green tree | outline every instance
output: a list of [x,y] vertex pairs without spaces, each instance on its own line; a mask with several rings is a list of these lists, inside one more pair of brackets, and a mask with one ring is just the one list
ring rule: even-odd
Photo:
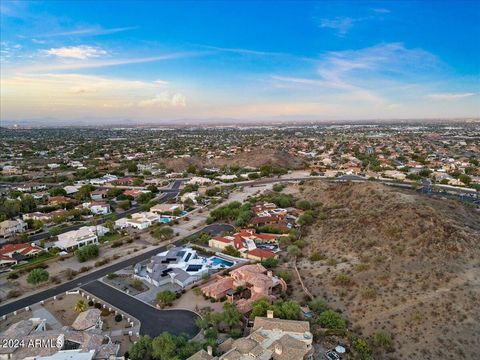
[[27,277],[27,282],[34,285],[38,284],[42,282],[46,282],[49,278],[49,274],[45,269],[39,268],[37,268],[30,271]]
[[240,227],[244,227],[248,225],[253,215],[253,213],[249,210],[245,211],[241,211],[237,217],[235,224]]
[[162,307],[171,306],[176,298],[176,296],[175,292],[169,290],[165,290],[157,293],[156,298],[157,301],[161,308]]
[[472,180],[470,176],[464,174],[460,174],[462,175],[459,175],[458,179],[466,185],[469,185],[470,184]]
[[267,312],[271,307],[270,303],[267,299],[263,298],[258,300],[257,300],[252,303],[252,310],[250,315],[250,319],[254,319],[258,316],[262,317],[266,316]]
[[313,215],[310,211],[307,211],[299,217],[297,221],[297,222],[300,226],[309,225],[313,224],[314,220],[314,216]]
[[37,207],[36,201],[32,195],[26,194],[28,195],[24,195],[21,197],[20,210],[24,213],[28,213],[34,211]]
[[86,185],[81,186],[77,193],[75,193],[74,198],[80,201],[86,200],[90,198],[90,194],[94,189],[94,187],[92,185],[88,184]]
[[54,227],[49,230],[49,235],[52,236],[56,236],[60,234],[61,232],[61,228],[57,226],[58,227]]
[[94,244],[90,244],[82,247],[76,250],[75,253],[76,257],[79,262],[84,262],[91,259],[95,258],[99,256],[99,249],[98,245]]
[[148,189],[151,193],[155,194],[159,192],[158,188],[154,184],[150,184],[149,186],[148,184],[147,191]]
[[168,332],[163,332],[161,335],[153,339],[152,344],[152,353],[154,358],[158,360],[171,360],[175,359],[175,352],[177,345],[173,336]]
[[194,164],[190,164],[187,169],[187,172],[191,174],[195,174],[197,173],[197,169],[195,165]]
[[339,313],[336,312],[332,310],[326,310],[320,314],[319,319],[321,326],[329,329],[340,330],[344,330],[346,327],[346,322]]
[[274,258],[267,258],[269,259],[262,260],[261,263],[264,267],[268,269],[272,268],[276,268],[274,267],[278,266],[279,260]]
[[235,257],[239,257],[241,256],[241,252],[236,249],[231,245],[227,245],[223,250],[222,253]]
[[225,322],[229,327],[231,329],[236,325],[239,323],[243,316],[241,312],[238,310],[236,306],[228,302],[224,304],[223,309],[224,309],[223,314],[223,319]]
[[137,162],[131,161],[127,164],[127,168],[128,172],[132,173],[136,173],[138,171],[138,167],[136,163]]
[[137,342],[132,345],[129,350],[129,356],[131,360],[152,360],[152,339],[147,335],[140,337]]
[[312,209],[310,208],[312,207],[310,202],[306,200],[298,200],[295,205],[295,207],[305,211],[308,210]]
[[287,249],[288,254],[293,257],[299,257],[301,255],[301,251],[299,247],[296,245],[289,245]]
[[62,188],[58,187],[55,187],[48,190],[50,196],[65,196],[67,195],[66,191]]

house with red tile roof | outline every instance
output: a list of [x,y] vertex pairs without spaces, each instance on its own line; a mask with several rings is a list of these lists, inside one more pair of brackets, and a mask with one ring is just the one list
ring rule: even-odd
[[23,243],[21,244],[7,244],[0,248],[0,268],[9,267],[7,266],[15,265],[20,262],[25,260],[30,257],[37,255],[43,252],[44,250],[36,245],[27,243]]
[[[272,301],[277,298],[272,294],[272,290],[278,286],[282,291],[286,291],[287,286],[284,280],[275,276],[261,264],[247,264],[231,271],[227,276],[221,277],[201,288],[202,293],[206,296],[218,300],[227,297],[228,301],[235,304],[239,310],[244,313],[249,312],[252,308],[252,304],[255,300],[266,298]],[[247,290],[248,297],[236,294],[237,288],[242,288]]]
[[277,253],[273,250],[279,248],[276,246],[279,235],[275,234],[257,234],[254,229],[241,229],[239,232],[230,236],[217,236],[209,240],[209,246],[217,249],[224,250],[226,247],[231,246],[240,252],[242,257],[256,261],[260,261],[265,259],[278,257]]

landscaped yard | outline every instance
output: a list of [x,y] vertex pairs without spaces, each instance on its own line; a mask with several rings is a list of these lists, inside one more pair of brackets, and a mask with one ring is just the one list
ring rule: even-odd
[[110,242],[115,241],[123,237],[124,236],[118,233],[107,233],[106,235],[102,236],[99,240],[101,243],[106,242]]
[[[78,295],[65,295],[56,299],[45,302],[45,307],[63,326],[70,326],[75,320],[79,313],[74,310],[75,304],[80,300],[84,300],[87,306],[86,310],[94,308],[96,306],[89,306],[88,300]],[[102,311],[102,321],[104,322],[102,330],[107,331],[126,329],[128,324],[125,318],[118,322],[115,319],[115,315],[114,311],[110,312],[102,307],[100,310]]]
[[48,252],[45,252],[37,256],[31,258],[25,263],[13,266],[12,269],[17,270],[35,264],[39,264],[50,259],[52,259],[56,257],[56,255],[53,255]]

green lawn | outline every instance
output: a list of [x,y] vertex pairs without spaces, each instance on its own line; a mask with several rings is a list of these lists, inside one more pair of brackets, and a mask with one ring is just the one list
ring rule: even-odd
[[16,269],[15,270],[35,264],[38,264],[50,259],[54,258],[56,256],[46,252],[43,253],[37,256],[31,258],[25,263],[13,266],[12,269]]
[[114,234],[107,234],[100,238],[99,240],[101,243],[106,242],[115,241],[121,238],[122,236],[123,235],[116,233],[112,233]]

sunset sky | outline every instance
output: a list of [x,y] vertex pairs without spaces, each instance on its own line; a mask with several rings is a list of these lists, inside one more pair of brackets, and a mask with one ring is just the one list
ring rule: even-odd
[[480,1],[311,2],[213,2],[43,1],[35,2],[2,0],[0,4],[1,19],[1,119],[12,121],[30,119],[59,119],[68,124],[80,119],[157,121],[218,119],[291,120],[312,120],[480,117]]

